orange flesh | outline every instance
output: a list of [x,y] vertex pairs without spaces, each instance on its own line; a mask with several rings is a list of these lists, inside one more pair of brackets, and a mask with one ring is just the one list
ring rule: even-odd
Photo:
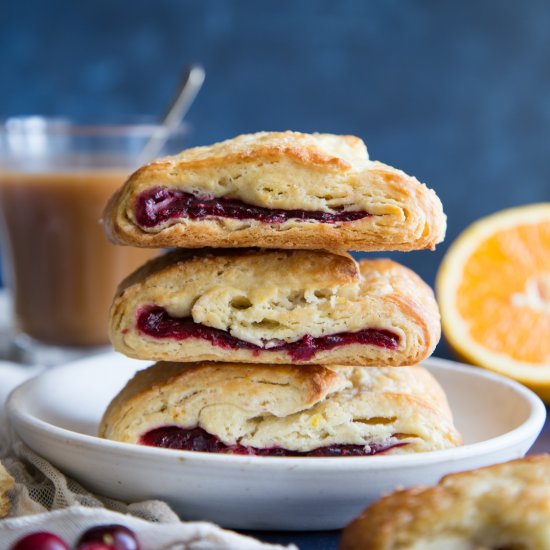
[[[501,230],[481,243],[466,263],[462,280],[457,290],[456,303],[459,313],[469,327],[472,338],[491,351],[504,353],[518,361],[550,365],[550,311],[536,308],[526,305],[513,305],[513,294],[525,295],[528,280],[536,282],[550,277],[550,222],[542,222],[538,224],[524,225]],[[541,284],[540,297],[543,306],[550,307],[550,296],[546,295]]]

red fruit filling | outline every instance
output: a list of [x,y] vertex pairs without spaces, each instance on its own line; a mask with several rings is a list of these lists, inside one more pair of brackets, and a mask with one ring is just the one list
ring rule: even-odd
[[175,426],[168,426],[150,430],[140,438],[140,443],[144,445],[174,449],[216,453],[267,456],[337,457],[344,456],[364,456],[382,453],[394,448],[406,445],[405,441],[386,445],[370,445],[366,447],[362,445],[331,445],[304,452],[294,451],[276,447],[267,449],[261,449],[243,446],[239,444],[230,446],[226,445],[217,437],[200,428],[185,429]]
[[380,329],[365,329],[355,332],[344,332],[326,336],[316,337],[306,335],[296,342],[279,344],[268,348],[262,347],[235,337],[224,331],[197,323],[190,317],[178,318],[170,316],[164,308],[156,306],[149,306],[140,310],[137,317],[137,328],[141,333],[157,338],[173,338],[179,340],[190,338],[197,338],[207,340],[213,345],[226,349],[249,349],[256,353],[263,351],[285,351],[295,361],[303,361],[312,359],[317,352],[331,349],[345,345],[354,344],[373,345],[394,350],[398,348],[399,342],[399,336],[391,331]]
[[355,221],[372,215],[365,211],[348,211],[332,212],[297,210],[272,209],[248,204],[240,200],[222,197],[216,197],[208,195],[198,196],[175,189],[156,187],[140,194],[137,200],[136,209],[136,220],[141,227],[153,227],[173,218],[179,218],[202,219],[208,217],[222,217],[236,219],[250,219],[268,223],[283,223],[291,219],[329,223],[347,222]]

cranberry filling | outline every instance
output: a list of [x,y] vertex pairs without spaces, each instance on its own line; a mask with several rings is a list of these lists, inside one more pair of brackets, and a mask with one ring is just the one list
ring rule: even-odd
[[296,342],[279,344],[268,348],[261,347],[237,338],[222,330],[210,327],[194,322],[191,317],[178,318],[170,316],[163,307],[149,306],[144,308],[138,313],[137,322],[138,330],[146,335],[158,338],[173,338],[179,340],[190,338],[197,338],[206,340],[216,346],[226,349],[248,349],[258,353],[262,351],[286,351],[293,360],[309,360],[314,357],[317,352],[332,349],[339,346],[353,344],[373,345],[393,350],[397,349],[399,342],[399,336],[391,331],[380,329],[365,329],[355,332],[344,332],[326,336],[316,337],[306,335]]
[[243,446],[239,444],[230,446],[226,445],[217,437],[200,428],[185,429],[175,426],[168,426],[150,430],[139,439],[141,444],[151,446],[174,449],[217,453],[246,455],[275,456],[335,457],[344,456],[362,456],[379,454],[400,446],[406,445],[405,441],[386,445],[369,445],[368,450],[362,445],[331,445],[303,452],[288,450],[277,447],[266,449],[261,449]]
[[352,211],[332,212],[297,210],[273,209],[251,205],[237,199],[208,196],[198,196],[175,189],[157,187],[142,193],[138,198],[136,208],[136,220],[141,227],[153,227],[173,218],[181,218],[202,219],[208,217],[221,217],[237,219],[252,219],[267,223],[282,223],[290,219],[328,223],[349,222],[372,216],[367,211]]

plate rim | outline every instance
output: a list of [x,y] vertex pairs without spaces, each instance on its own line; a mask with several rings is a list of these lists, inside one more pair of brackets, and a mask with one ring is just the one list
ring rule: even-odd
[[109,352],[51,368],[24,382],[11,391],[6,402],[6,408],[10,421],[19,437],[24,440],[19,434],[16,425],[21,423],[35,432],[40,433],[65,444],[70,442],[88,450],[104,450],[111,455],[115,452],[119,456],[131,456],[156,460],[172,460],[182,464],[197,461],[204,465],[223,465],[227,467],[236,467],[265,465],[272,469],[321,471],[334,470],[337,464],[339,469],[345,464],[347,470],[379,469],[383,470],[432,464],[447,461],[456,461],[495,452],[514,446],[540,432],[546,418],[546,408],[543,402],[533,391],[513,380],[491,371],[463,363],[434,357],[422,362],[429,368],[458,372],[474,377],[484,378],[508,387],[523,398],[529,408],[529,415],[525,422],[512,430],[489,439],[455,448],[411,454],[359,457],[278,457],[223,454],[158,448],[108,440],[60,427],[22,410],[18,404],[31,387],[55,372],[66,369],[87,368],[87,364],[122,356]]

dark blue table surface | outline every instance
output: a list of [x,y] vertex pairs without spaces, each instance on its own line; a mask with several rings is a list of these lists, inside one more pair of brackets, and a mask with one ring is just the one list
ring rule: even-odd
[[287,545],[293,543],[301,550],[333,550],[337,548],[340,535],[340,531],[326,531],[304,532],[280,532],[276,533],[272,532],[255,531],[245,532],[245,533],[266,542],[283,544]]
[[242,531],[244,534],[252,536],[265,542],[270,542],[280,544],[295,544],[301,550],[333,550],[338,547],[338,542],[340,538],[340,531],[286,531],[272,532],[250,531]]

